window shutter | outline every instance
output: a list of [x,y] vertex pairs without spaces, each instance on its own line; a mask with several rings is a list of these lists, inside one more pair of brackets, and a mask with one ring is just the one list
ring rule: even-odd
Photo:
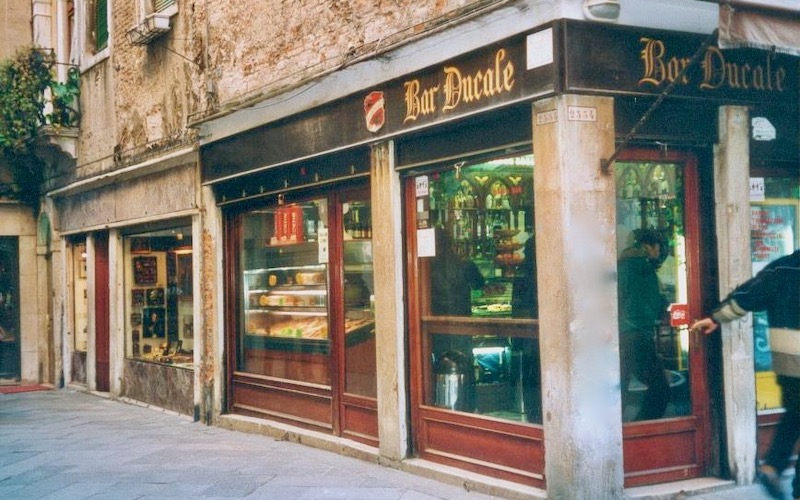
[[105,48],[108,43],[108,21],[107,0],[95,0],[95,22],[96,44],[96,50],[99,51]]
[[164,10],[175,3],[175,0],[153,0],[154,8],[155,12],[160,12]]

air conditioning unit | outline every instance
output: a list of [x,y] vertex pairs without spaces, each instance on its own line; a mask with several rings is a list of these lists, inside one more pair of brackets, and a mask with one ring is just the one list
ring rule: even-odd
[[140,23],[132,28],[127,32],[131,45],[145,45],[149,43],[160,36],[169,31],[170,27],[169,17],[160,13],[154,13],[149,15]]

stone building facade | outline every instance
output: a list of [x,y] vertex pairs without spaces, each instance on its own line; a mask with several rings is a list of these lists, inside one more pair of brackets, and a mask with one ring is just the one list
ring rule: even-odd
[[[753,481],[757,423],[768,425],[769,414],[755,414],[754,332],[744,324],[718,342],[691,336],[677,315],[656,327],[671,399],[664,417],[637,422],[633,412],[647,386],[621,384],[616,269],[622,245],[639,229],[658,229],[670,243],[662,278],[674,310],[698,317],[720,293],[750,274],[747,179],[754,176],[770,186],[764,210],[794,203],[799,132],[779,109],[797,109],[799,80],[796,59],[778,54],[766,64],[757,49],[722,50],[713,36],[721,7],[712,2],[536,0],[221,2],[193,0],[75,1],[31,2],[45,9],[58,59],[81,70],[80,128],[74,136],[63,130],[41,205],[50,222],[51,250],[42,249],[37,280],[54,300],[36,311],[53,322],[39,365],[51,367],[22,377],[107,393],[112,397],[186,414],[213,425],[269,434],[437,477],[505,497],[618,498],[654,484],[685,490]],[[443,252],[436,229],[458,241],[455,255],[475,261],[485,285],[474,289],[468,312],[436,312],[436,257]],[[750,68],[749,85],[724,77],[710,91],[692,57],[698,51],[709,67],[726,56],[727,68]],[[749,127],[751,112],[779,130],[775,143],[753,143]],[[536,299],[511,300],[521,280],[539,287]],[[36,221],[26,220],[19,237],[33,250]],[[642,42],[663,48],[647,67]],[[661,95],[664,102],[641,128],[636,124]],[[522,271],[523,253],[534,270]],[[736,207],[722,215],[714,206]]]

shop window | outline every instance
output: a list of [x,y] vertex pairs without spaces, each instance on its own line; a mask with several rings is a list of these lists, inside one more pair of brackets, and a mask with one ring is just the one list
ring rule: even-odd
[[193,316],[194,307],[193,286],[193,257],[190,225],[129,235],[124,238],[125,266],[126,336],[126,357],[130,359],[192,368],[195,334]]
[[85,240],[72,246],[72,263],[73,267],[72,272],[74,286],[73,323],[74,344],[73,348],[75,352],[86,352],[88,339],[88,292],[87,269],[87,252]]
[[538,302],[533,214],[533,155],[466,160],[432,169],[414,177],[416,201],[416,237],[420,271],[420,299],[423,393],[424,404],[455,411],[475,413],[515,421],[541,422],[538,334]]
[[328,318],[328,262],[328,199],[320,198],[303,203],[272,207],[247,213],[242,218],[243,241],[240,260],[243,276],[244,332],[238,359],[238,369],[250,373],[330,386],[331,380],[329,367],[330,337]]
[[[754,275],[776,258],[787,255],[800,248],[800,179],[796,177],[752,177],[751,182],[751,250],[752,268]],[[757,407],[759,411],[781,408],[781,391],[773,371],[769,337],[769,326],[766,312],[753,313],[754,345]]]

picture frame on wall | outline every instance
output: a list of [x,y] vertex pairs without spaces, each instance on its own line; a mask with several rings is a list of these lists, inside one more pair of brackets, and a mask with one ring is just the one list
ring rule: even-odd
[[152,288],[146,290],[146,302],[147,306],[163,306],[165,298],[164,289],[162,288]]
[[181,254],[176,255],[177,265],[177,282],[179,298],[183,301],[191,301],[193,293],[192,254]]
[[183,315],[183,339],[189,339],[193,338],[193,315]]
[[132,259],[133,266],[134,282],[137,285],[154,285],[158,282],[157,259],[155,256],[138,256]]
[[143,338],[163,338],[166,336],[165,325],[165,312],[164,308],[145,308],[143,315]]
[[134,289],[131,291],[132,299],[132,305],[136,307],[141,307],[145,305],[145,289]]
[[140,313],[131,313],[130,318],[131,327],[132,326],[138,326],[142,324],[142,314]]

